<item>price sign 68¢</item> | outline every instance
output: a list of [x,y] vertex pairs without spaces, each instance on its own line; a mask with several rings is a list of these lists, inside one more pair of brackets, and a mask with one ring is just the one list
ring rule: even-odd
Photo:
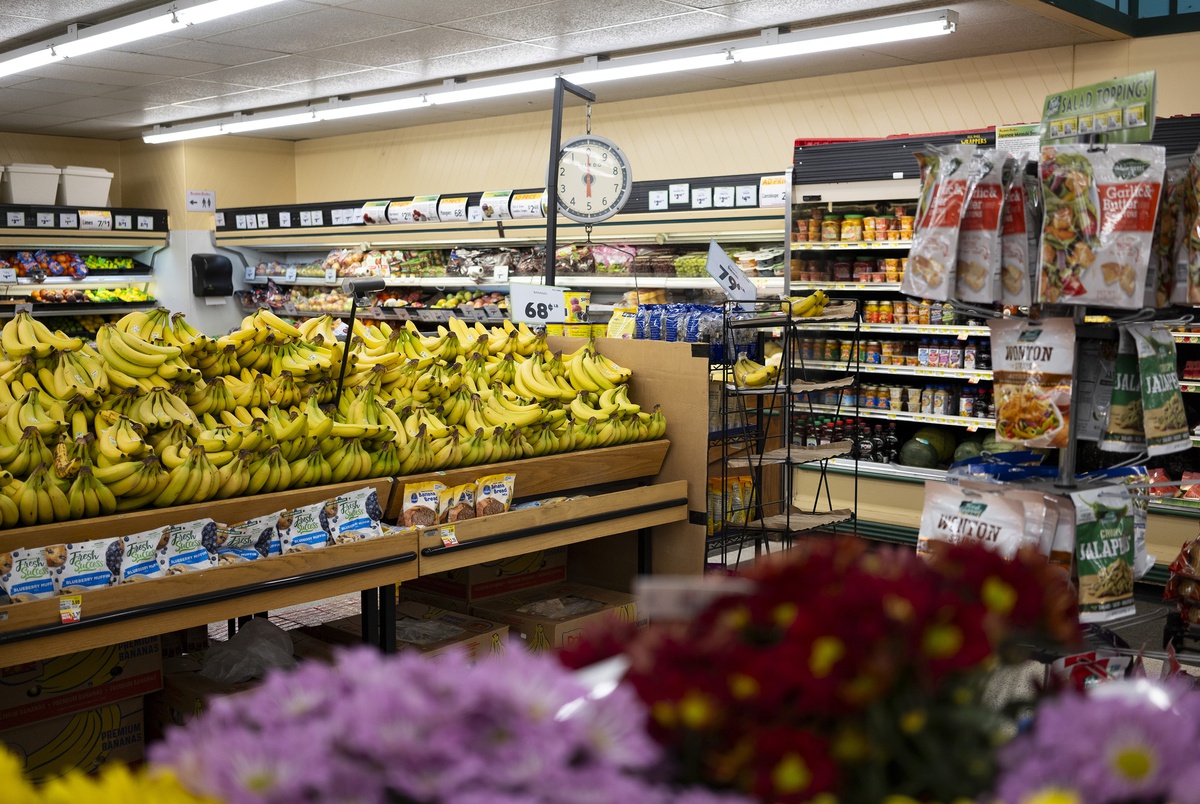
[[531,325],[544,325],[550,323],[561,323],[564,319],[565,307],[563,289],[554,287],[543,287],[521,284],[511,284],[510,289],[510,301],[511,317],[513,321],[522,321]]

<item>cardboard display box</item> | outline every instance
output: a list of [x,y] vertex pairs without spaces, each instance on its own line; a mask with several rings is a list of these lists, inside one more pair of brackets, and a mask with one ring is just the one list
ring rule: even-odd
[[484,600],[512,594],[534,587],[566,581],[567,547],[558,547],[505,559],[427,575],[403,583],[403,588],[461,600],[469,606]]
[[27,724],[49,719],[148,694],[161,689],[163,681],[160,639],[156,636],[0,669],[0,731]]
[[159,636],[162,648],[162,658],[167,659],[182,655],[203,651],[209,647],[208,626],[197,626],[166,633]]
[[488,601],[472,607],[471,614],[508,625],[515,639],[520,639],[528,651],[536,653],[570,646],[583,635],[587,628],[614,617],[623,621],[644,625],[639,619],[637,598],[628,594],[572,583],[565,583],[536,589]]
[[[465,615],[438,607],[415,602],[404,602],[397,605],[397,651],[418,650],[427,658],[436,658],[454,650],[465,650],[471,660],[484,658],[494,653],[502,653],[508,636],[508,628],[490,621]],[[314,628],[313,633],[324,639],[345,644],[358,644],[362,637],[360,617],[350,617],[328,623]]]
[[0,732],[0,742],[22,760],[25,775],[34,782],[41,782],[56,778],[74,769],[92,772],[104,762],[137,762],[143,758],[145,743],[142,697],[136,697]]

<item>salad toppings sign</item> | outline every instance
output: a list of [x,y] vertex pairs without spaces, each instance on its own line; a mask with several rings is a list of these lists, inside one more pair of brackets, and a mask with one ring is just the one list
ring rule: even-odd
[[1149,141],[1153,135],[1156,92],[1156,71],[1148,71],[1046,96],[1042,121],[1042,142],[1069,141],[1081,136],[1101,135],[1102,140],[1111,143],[1129,143]]

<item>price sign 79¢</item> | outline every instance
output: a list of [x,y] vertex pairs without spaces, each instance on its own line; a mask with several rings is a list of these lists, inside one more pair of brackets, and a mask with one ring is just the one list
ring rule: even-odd
[[543,287],[521,284],[510,284],[510,305],[511,317],[514,322],[522,321],[530,325],[544,325],[550,323],[561,323],[564,319],[565,307],[563,289],[555,287]]

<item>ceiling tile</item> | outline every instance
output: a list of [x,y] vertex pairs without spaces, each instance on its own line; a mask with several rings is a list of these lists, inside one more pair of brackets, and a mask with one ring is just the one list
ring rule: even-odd
[[20,88],[0,90],[0,129],[3,129],[4,119],[9,112],[16,112],[33,109],[46,105],[76,99],[82,99],[87,96],[73,94],[44,92],[40,91],[26,91]]
[[680,6],[659,0],[608,0],[602,4],[590,0],[556,0],[551,3],[446,23],[446,27],[478,33],[483,33],[516,41],[524,41],[542,38],[551,33],[567,34],[674,15],[681,11]]
[[[202,41],[176,40],[159,45],[156,49],[144,51],[160,56],[168,56],[174,59],[226,66],[242,65],[273,58],[281,55],[280,51],[258,48],[241,47]],[[271,45],[268,41],[262,45]]]
[[349,55],[360,46],[352,44],[363,40],[414,29],[418,24],[400,19],[348,10],[338,7],[326,7],[306,13],[273,20],[266,24],[240,28],[220,35],[205,37],[206,41],[251,47],[267,44],[274,50],[290,53],[296,53],[334,46],[346,46]]
[[92,97],[107,91],[116,91],[122,88],[112,87],[102,87],[83,81],[73,81],[48,78],[37,78],[20,83],[14,88],[29,93],[54,93],[80,97]]
[[772,26],[794,23],[799,27],[819,23],[828,24],[844,21],[839,18],[849,14],[860,14],[899,5],[893,0],[806,0],[802,4],[792,0],[745,0],[712,9],[712,13],[724,15],[753,26]]
[[41,127],[37,133],[49,135],[83,137],[107,139],[126,139],[138,136],[140,132],[137,128],[126,125],[108,122],[101,120],[84,121]]
[[306,52],[307,56],[337,61],[353,56],[354,63],[376,67],[397,66],[401,69],[410,69],[404,64],[506,44],[504,40],[491,37],[433,27],[402,32],[360,42],[349,52],[344,47],[334,47]]
[[701,12],[691,12],[653,20],[619,25],[583,32],[552,36],[534,40],[536,43],[584,54],[597,54],[653,46],[657,46],[668,49],[678,43],[715,36],[732,36],[746,33],[746,25],[730,18]]
[[162,79],[159,75],[127,71],[109,70],[62,62],[59,62],[28,71],[26,75],[43,78],[77,82],[87,82],[94,85],[105,85],[115,87],[132,87],[152,83]]
[[92,97],[81,99],[72,100],[40,107],[37,111],[41,113],[87,119],[106,116],[117,113],[138,110],[145,106],[142,102],[125,100],[106,97]]
[[345,3],[344,8],[399,18],[427,24],[439,24],[514,9],[545,4],[553,0],[489,0],[485,4],[475,0],[411,0],[401,3],[390,0],[351,0]]
[[4,12],[8,14],[52,20],[63,20],[90,16],[109,12],[114,6],[135,5],[127,1],[123,3],[110,0],[5,0]]
[[[988,24],[975,25],[960,24],[954,34],[939,38],[936,44],[938,61],[999,53],[1016,52],[1099,41],[1100,37],[1085,31],[1030,14],[1024,19],[1010,19],[1000,27]],[[876,52],[914,61],[928,61],[929,42],[914,41],[872,48]]]
[[44,127],[68,123],[77,122],[74,118],[45,115],[36,113],[20,112],[21,113],[5,114],[0,120],[0,130],[19,131],[27,131],[39,129]]
[[556,50],[532,44],[505,44],[484,49],[392,65],[392,69],[408,71],[424,80],[475,74],[492,71],[511,70],[538,65],[542,63],[567,59],[577,59],[580,54]]
[[187,120],[204,116],[205,112],[202,107],[185,105],[181,104],[160,106],[131,111],[119,114],[110,114],[96,119],[100,121],[108,121],[130,126],[145,126],[181,120]]
[[224,64],[194,61],[160,55],[115,51],[102,51],[77,59],[84,66],[167,77],[184,77],[211,70],[221,69]]
[[205,80],[221,81],[256,87],[267,87],[304,81],[310,81],[359,71],[364,69],[354,65],[299,56],[282,56],[272,59],[245,65],[217,70],[204,75]]
[[145,102],[149,105],[156,105],[191,102],[203,98],[215,97],[253,88],[245,86],[225,83],[182,78],[165,81],[155,84],[110,93],[107,97]]
[[7,13],[0,13],[0,40],[5,50],[10,49],[33,33],[47,26],[48,20],[10,15],[7,7],[3,10]]
[[395,70],[368,69],[329,78],[280,85],[278,88],[303,94],[307,99],[321,99],[341,95],[348,95],[393,89],[415,81],[419,78],[416,74]]
[[238,92],[225,95],[212,99],[206,99],[205,106],[220,112],[251,111],[261,108],[286,104],[295,104],[305,100],[299,93],[285,91],[274,89],[253,89],[246,91]]
[[[275,24],[295,15],[326,9],[326,6],[301,0],[284,0],[266,6],[249,10],[218,19],[192,26],[187,31],[187,38],[196,39],[208,39],[245,28],[267,24]],[[260,31],[259,36],[263,35],[267,31]]]

